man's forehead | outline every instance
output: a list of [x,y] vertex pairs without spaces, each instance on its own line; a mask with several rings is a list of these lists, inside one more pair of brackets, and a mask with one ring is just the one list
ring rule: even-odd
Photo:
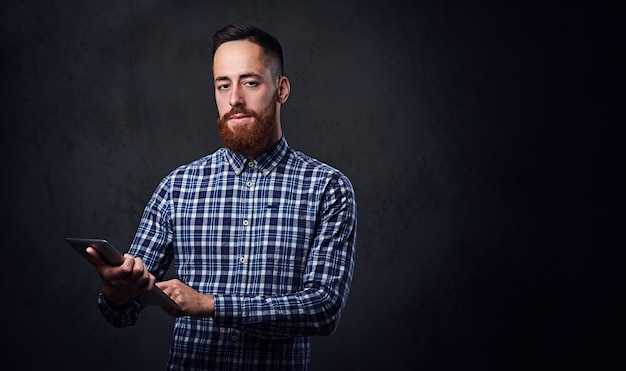
[[262,50],[260,46],[247,40],[239,40],[227,42],[219,46],[215,53],[213,60],[213,70],[216,75],[222,73],[237,74],[253,72],[258,73],[262,73],[266,68]]

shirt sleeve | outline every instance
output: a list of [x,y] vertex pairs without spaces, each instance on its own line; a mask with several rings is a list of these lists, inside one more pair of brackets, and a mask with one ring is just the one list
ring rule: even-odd
[[348,295],[353,273],[357,223],[356,204],[353,188],[347,177],[341,175],[331,180],[325,189],[322,204],[322,208],[313,244],[308,258],[302,291],[280,295],[264,296],[245,296],[225,294],[216,294],[214,320],[219,326],[235,328],[259,337],[284,337],[332,334],[336,329]]
[[98,299],[98,306],[105,320],[111,324],[112,326],[120,328],[134,325],[138,319],[138,314],[144,305],[134,302],[132,302],[122,308],[113,308],[109,306],[102,293],[100,293]]
[[[169,222],[168,196],[168,186],[169,178],[165,177],[158,186],[145,208],[134,240],[128,252],[133,256],[142,258],[145,265],[158,280],[162,279],[173,258],[171,251],[167,252],[167,247],[171,242],[172,231]],[[141,311],[147,306],[133,301],[123,308],[113,308],[107,304],[101,292],[98,301],[98,307],[105,320],[115,327],[127,327],[135,324]],[[139,247],[140,241],[143,245]]]

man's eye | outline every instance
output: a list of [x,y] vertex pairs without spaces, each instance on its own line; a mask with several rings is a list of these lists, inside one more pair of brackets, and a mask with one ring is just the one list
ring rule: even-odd
[[249,87],[253,87],[258,85],[259,84],[255,81],[248,81],[244,82],[244,85]]
[[222,85],[218,85],[217,88],[219,90],[224,90],[228,88],[230,86],[227,84],[220,84]]

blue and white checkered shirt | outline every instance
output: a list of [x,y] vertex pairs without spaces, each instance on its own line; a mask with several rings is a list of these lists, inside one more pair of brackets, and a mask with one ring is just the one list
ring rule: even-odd
[[[354,192],[349,179],[337,170],[290,148],[284,137],[274,149],[253,161],[223,148],[210,155],[176,169],[162,180],[146,207],[129,253],[141,258],[156,278],[161,280],[172,260],[178,278],[198,291],[215,296],[215,318],[195,319],[185,316],[176,320],[168,364],[170,369],[201,370],[308,369],[311,335],[327,335],[335,330],[348,295],[353,272],[357,219]],[[117,312],[108,307],[101,296],[99,306],[106,319],[115,326],[122,327],[134,324],[142,307],[137,303]]]

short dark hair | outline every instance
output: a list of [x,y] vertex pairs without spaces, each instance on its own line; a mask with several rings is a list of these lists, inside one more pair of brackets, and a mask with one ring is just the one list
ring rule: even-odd
[[277,77],[284,74],[283,55],[281,44],[275,37],[253,25],[242,23],[235,23],[226,26],[216,32],[213,36],[213,48],[212,53],[214,57],[216,51],[222,44],[230,41],[247,40],[260,46],[265,56],[268,60],[268,65],[272,73]]

